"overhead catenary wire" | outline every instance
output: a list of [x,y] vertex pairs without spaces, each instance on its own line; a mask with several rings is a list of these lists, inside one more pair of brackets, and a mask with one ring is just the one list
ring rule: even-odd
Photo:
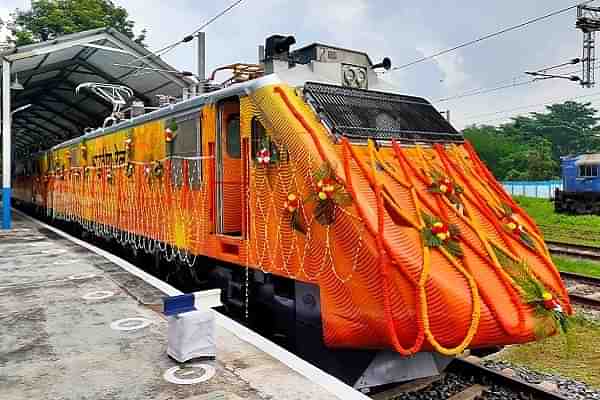
[[[544,81],[550,78],[531,78],[524,76],[515,76],[511,78],[496,82],[494,85],[501,85],[499,86],[485,87],[480,87],[473,89],[466,90],[462,92],[436,100],[434,103],[440,103],[464,98],[479,95],[485,94],[502,90],[517,87],[529,85],[540,81]],[[545,71],[553,69],[557,69],[561,70],[573,65],[574,63],[572,59],[571,61],[554,66],[548,67],[538,70],[539,71]],[[566,71],[560,71],[564,74],[571,74],[579,71],[577,68]],[[596,69],[600,69],[600,65],[594,68]]]
[[561,9],[552,12],[503,29],[457,45],[447,49],[442,50],[432,54],[392,68],[392,70],[398,70],[406,68],[422,62],[427,61],[440,56],[478,43],[524,27],[529,25],[569,11],[576,8],[580,5],[582,5],[590,3],[595,0],[588,0],[583,2]]
[[150,57],[158,57],[162,54],[163,55],[170,51],[182,43],[186,43],[192,41],[196,34],[197,34],[215,21],[227,13],[240,4],[244,0],[237,0],[221,11],[201,25],[191,33],[185,36],[180,40],[179,40],[141,57],[139,57],[129,62],[128,64],[134,63]]
[[[567,97],[557,98],[540,103],[526,105],[498,111],[492,112],[473,115],[464,117],[463,119],[468,120],[476,118],[495,115],[533,108],[556,104],[556,102],[562,102],[576,100],[586,98],[596,97],[600,96],[600,91],[589,94],[578,96]],[[509,118],[512,116],[503,116],[501,117],[479,121],[471,122],[471,124],[480,124],[497,120],[506,119],[504,118]]]

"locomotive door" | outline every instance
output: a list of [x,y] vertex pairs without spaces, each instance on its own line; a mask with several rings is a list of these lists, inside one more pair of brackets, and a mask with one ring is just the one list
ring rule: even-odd
[[240,130],[240,107],[238,98],[223,100],[219,105],[218,120],[217,145],[216,192],[217,214],[217,232],[221,234],[238,237],[242,237],[242,181],[243,169]]

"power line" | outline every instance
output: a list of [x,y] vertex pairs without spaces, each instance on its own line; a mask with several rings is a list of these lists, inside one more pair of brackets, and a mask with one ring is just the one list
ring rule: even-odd
[[590,3],[595,0],[588,0],[581,3],[555,11],[545,15],[531,19],[517,25],[512,26],[493,33],[488,34],[478,38],[435,53],[396,67],[392,68],[392,70],[396,70],[403,69],[408,67],[437,57],[451,52],[486,40],[503,34],[515,30],[522,28],[526,26],[554,16],[568,11],[578,7],[578,6]]
[[[539,107],[554,104],[557,102],[562,102],[575,100],[583,98],[595,97],[600,96],[600,92],[595,92],[590,94],[572,97],[562,98],[558,98],[541,103],[527,105],[499,111],[479,114],[463,117],[467,120],[480,117],[494,115],[516,111],[531,108]],[[506,116],[502,117],[480,121],[473,122],[473,124],[479,124],[492,121],[507,118],[509,118]]]
[[229,6],[211,18],[191,33],[187,35],[182,39],[177,41],[151,53],[141,57],[137,58],[129,63],[129,64],[151,57],[156,57],[158,58],[161,54],[165,54],[179,45],[193,40],[194,36],[199,32],[204,29],[218,19],[240,4],[244,0],[237,0]]
[[531,84],[535,83],[539,81],[539,79],[532,79],[522,82],[517,82],[510,84],[496,87],[488,88],[483,88],[479,90],[467,92],[449,97],[440,99],[435,102],[437,103],[445,102],[447,101],[454,100],[477,95],[485,94],[509,88],[517,87]]
[[[485,87],[481,87],[474,89],[467,90],[463,92],[440,99],[433,103],[439,103],[473,96],[478,95],[485,94],[505,89],[529,85],[549,78],[543,78],[531,79],[524,76],[515,76],[512,78],[497,82],[493,85],[500,85],[502,86]],[[546,67],[538,71],[543,71],[553,69],[557,69],[561,70],[568,67],[574,63],[571,61],[569,62],[550,67]],[[562,71],[563,74],[570,74],[580,71],[576,68],[568,71]],[[528,79],[522,82],[517,82],[524,79]],[[594,69],[600,69],[599,65]],[[503,84],[507,82],[513,82],[508,84]]]

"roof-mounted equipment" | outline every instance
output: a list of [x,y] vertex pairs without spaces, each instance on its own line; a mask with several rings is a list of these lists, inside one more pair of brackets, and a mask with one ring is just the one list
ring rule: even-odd
[[94,94],[112,104],[113,108],[111,115],[104,120],[103,127],[107,127],[113,125],[123,119],[123,115],[121,111],[122,107],[127,104],[127,99],[132,98],[134,94],[133,90],[127,86],[104,83],[91,82],[87,82],[76,86],[75,93],[77,96],[82,89],[86,89],[90,91]]
[[265,59],[269,60],[276,59],[285,61],[289,60],[290,50],[291,46],[297,42],[294,36],[272,35],[266,39],[265,48]]

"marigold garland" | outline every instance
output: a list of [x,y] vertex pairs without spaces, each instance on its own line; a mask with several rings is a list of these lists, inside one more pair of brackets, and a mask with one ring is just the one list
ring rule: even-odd
[[422,218],[425,226],[421,231],[424,243],[427,247],[442,247],[448,251],[453,257],[462,257],[463,255],[462,247],[456,238],[460,237],[460,231],[457,225],[446,223],[424,212],[423,211]]

